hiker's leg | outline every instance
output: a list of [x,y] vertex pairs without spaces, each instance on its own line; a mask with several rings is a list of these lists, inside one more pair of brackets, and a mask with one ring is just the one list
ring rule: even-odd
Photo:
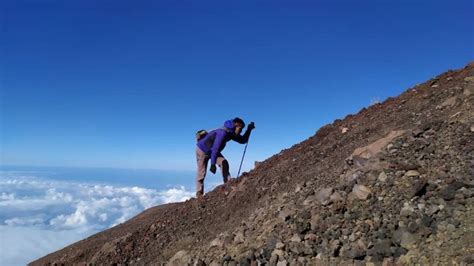
[[207,164],[209,159],[207,155],[197,147],[196,150],[197,169],[196,180],[196,197],[200,196],[204,194],[204,181],[206,174],[207,168]]
[[219,154],[217,158],[216,162],[219,166],[221,169],[223,180],[224,183],[226,183],[231,179],[229,165],[228,161],[224,158],[222,154]]

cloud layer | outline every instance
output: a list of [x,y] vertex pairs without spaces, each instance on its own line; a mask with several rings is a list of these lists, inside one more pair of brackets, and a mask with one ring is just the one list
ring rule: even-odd
[[[0,265],[21,265],[87,236],[125,221],[147,208],[165,203],[183,201],[193,196],[193,192],[188,191],[183,187],[170,187],[160,191],[158,190],[139,187],[123,187],[100,184],[58,181],[39,178],[30,173],[26,174],[18,172],[0,172],[0,232],[2,236],[2,242],[8,239],[9,244],[1,243],[3,248],[0,255]],[[24,254],[29,254],[28,258],[24,258]]]

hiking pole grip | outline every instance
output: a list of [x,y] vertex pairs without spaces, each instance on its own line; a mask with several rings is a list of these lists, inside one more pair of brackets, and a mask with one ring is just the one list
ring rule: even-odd
[[245,154],[246,154],[246,150],[248,145],[248,140],[245,146],[243,154],[239,168],[237,176],[237,178],[239,177],[241,169]]

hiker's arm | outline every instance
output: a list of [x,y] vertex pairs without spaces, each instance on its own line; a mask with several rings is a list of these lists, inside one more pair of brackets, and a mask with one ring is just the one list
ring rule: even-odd
[[232,138],[235,141],[241,144],[245,144],[247,143],[252,130],[254,130],[251,128],[247,128],[245,133],[242,135],[240,135],[234,134]]
[[211,149],[211,165],[215,165],[216,164],[217,156],[219,152],[219,147],[220,149],[223,139],[224,141],[224,135],[226,133],[220,130],[219,130],[216,132],[216,136],[213,145]]

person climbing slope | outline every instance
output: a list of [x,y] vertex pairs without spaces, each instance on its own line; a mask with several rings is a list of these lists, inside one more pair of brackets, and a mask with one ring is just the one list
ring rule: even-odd
[[225,147],[227,142],[231,140],[235,141],[241,144],[246,144],[248,141],[251,133],[255,126],[253,122],[248,125],[246,131],[243,135],[240,134],[245,125],[244,121],[240,118],[237,117],[232,120],[225,121],[224,126],[220,128],[207,132],[204,130],[198,131],[197,136],[196,158],[197,160],[196,189],[196,197],[201,197],[204,193],[204,180],[206,175],[208,162],[210,158],[211,162],[210,170],[213,174],[217,173],[216,164],[221,168],[222,175],[224,183],[227,183],[231,178],[228,161],[224,157],[221,152]]

